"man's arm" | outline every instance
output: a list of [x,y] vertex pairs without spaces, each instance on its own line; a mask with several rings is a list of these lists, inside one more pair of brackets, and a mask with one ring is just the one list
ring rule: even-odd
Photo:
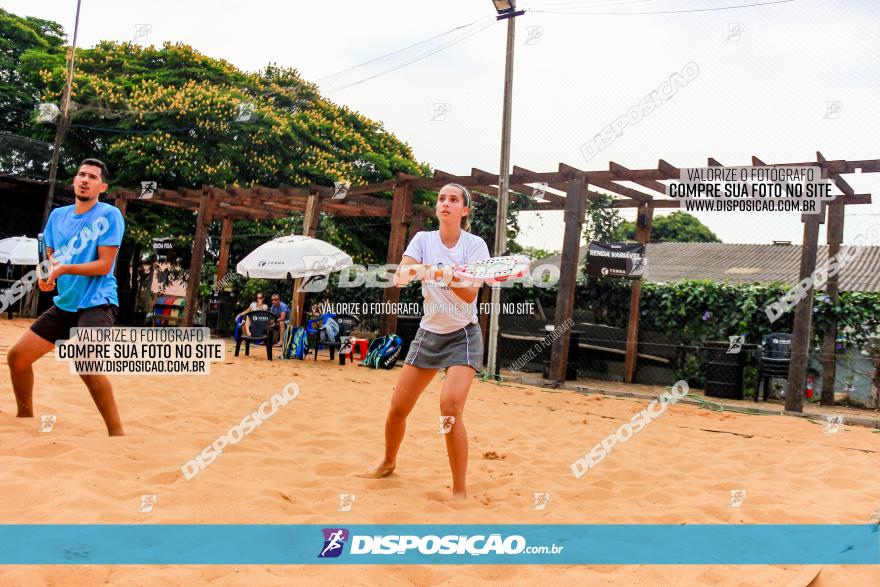
[[107,275],[111,272],[119,247],[113,246],[97,246],[98,259],[90,262],[77,264],[63,264],[55,265],[51,271],[49,281],[54,282],[58,276],[66,274],[88,276],[100,276]]

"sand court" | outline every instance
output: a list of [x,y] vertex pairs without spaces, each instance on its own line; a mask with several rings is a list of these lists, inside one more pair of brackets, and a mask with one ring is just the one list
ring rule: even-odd
[[[5,355],[31,320],[0,321],[0,522],[39,524],[360,524],[381,523],[700,524],[867,523],[880,505],[880,435],[867,428],[845,426],[832,435],[820,424],[796,418],[716,412],[677,403],[577,480],[569,465],[647,405],[645,400],[590,396],[513,384],[474,383],[464,416],[469,441],[468,500],[449,503],[451,480],[443,436],[438,433],[440,378],[433,380],[411,415],[396,472],[382,480],[361,479],[354,475],[381,457],[384,418],[398,370],[384,371],[330,362],[323,353],[317,361],[267,361],[260,353],[234,358],[227,340],[227,360],[212,365],[210,376],[114,376],[112,380],[127,436],[110,439],[84,385],[49,354],[35,365],[34,419],[16,419]],[[0,566],[3,584],[88,585],[106,581],[124,585],[209,581],[220,585],[301,583],[463,585],[478,580],[508,585],[551,581],[561,584],[634,584],[804,585],[875,584],[880,582],[878,567],[730,566],[390,566],[161,566]],[[301,392],[187,480],[180,468],[293,381]],[[50,431],[39,432],[46,415],[56,416]],[[743,491],[740,505],[731,508],[731,491]],[[535,508],[536,493],[549,495],[543,508]],[[349,511],[340,511],[341,495],[349,495]]]

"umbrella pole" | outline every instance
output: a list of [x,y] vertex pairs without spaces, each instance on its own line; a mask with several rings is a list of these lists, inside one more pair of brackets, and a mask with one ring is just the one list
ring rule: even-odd
[[[303,236],[312,236],[318,219],[318,194],[311,194],[306,202],[306,212],[303,221]],[[302,326],[303,316],[305,309],[306,293],[301,291],[303,281],[301,276],[293,280],[293,294],[291,300],[296,308],[292,310],[295,314],[296,318],[296,326]]]

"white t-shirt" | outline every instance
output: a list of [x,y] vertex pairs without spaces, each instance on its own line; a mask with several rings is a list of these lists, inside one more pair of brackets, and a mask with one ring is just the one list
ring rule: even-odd
[[[424,315],[420,323],[421,328],[436,334],[446,334],[477,322],[477,300],[467,303],[452,291],[450,286],[423,280],[422,287]],[[443,244],[438,231],[424,231],[416,234],[407,247],[404,255],[410,257],[423,264],[434,265],[441,263],[445,266],[459,265],[481,261],[491,257],[488,248],[483,238],[462,230],[458,241],[453,248],[448,248]]]

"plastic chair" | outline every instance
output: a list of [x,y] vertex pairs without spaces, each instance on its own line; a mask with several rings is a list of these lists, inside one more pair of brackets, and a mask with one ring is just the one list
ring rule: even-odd
[[764,390],[763,396],[766,403],[769,392],[769,379],[774,378],[787,378],[789,373],[791,346],[791,333],[772,333],[763,337],[759,348],[758,369],[755,393],[755,402],[759,401],[760,386],[763,380]]
[[276,317],[270,312],[261,310],[248,313],[247,316],[250,320],[250,336],[246,336],[241,332],[236,343],[235,356],[239,356],[241,342],[245,342],[245,354],[249,357],[249,350],[251,342],[265,344],[266,346],[268,360],[272,362],[272,344],[276,323]]
[[[359,319],[354,316],[346,314],[338,314],[326,313],[317,318],[309,320],[306,327],[306,331],[309,335],[310,339],[314,339],[314,360],[317,361],[318,351],[322,348],[328,348],[330,352],[330,359],[333,360],[337,351],[341,346],[341,338],[344,336],[350,336],[352,331],[359,325]],[[320,334],[323,330],[326,323],[331,318],[335,320],[339,327],[339,331],[334,341],[321,340]],[[340,354],[339,362],[341,366],[345,364],[345,355]]]

